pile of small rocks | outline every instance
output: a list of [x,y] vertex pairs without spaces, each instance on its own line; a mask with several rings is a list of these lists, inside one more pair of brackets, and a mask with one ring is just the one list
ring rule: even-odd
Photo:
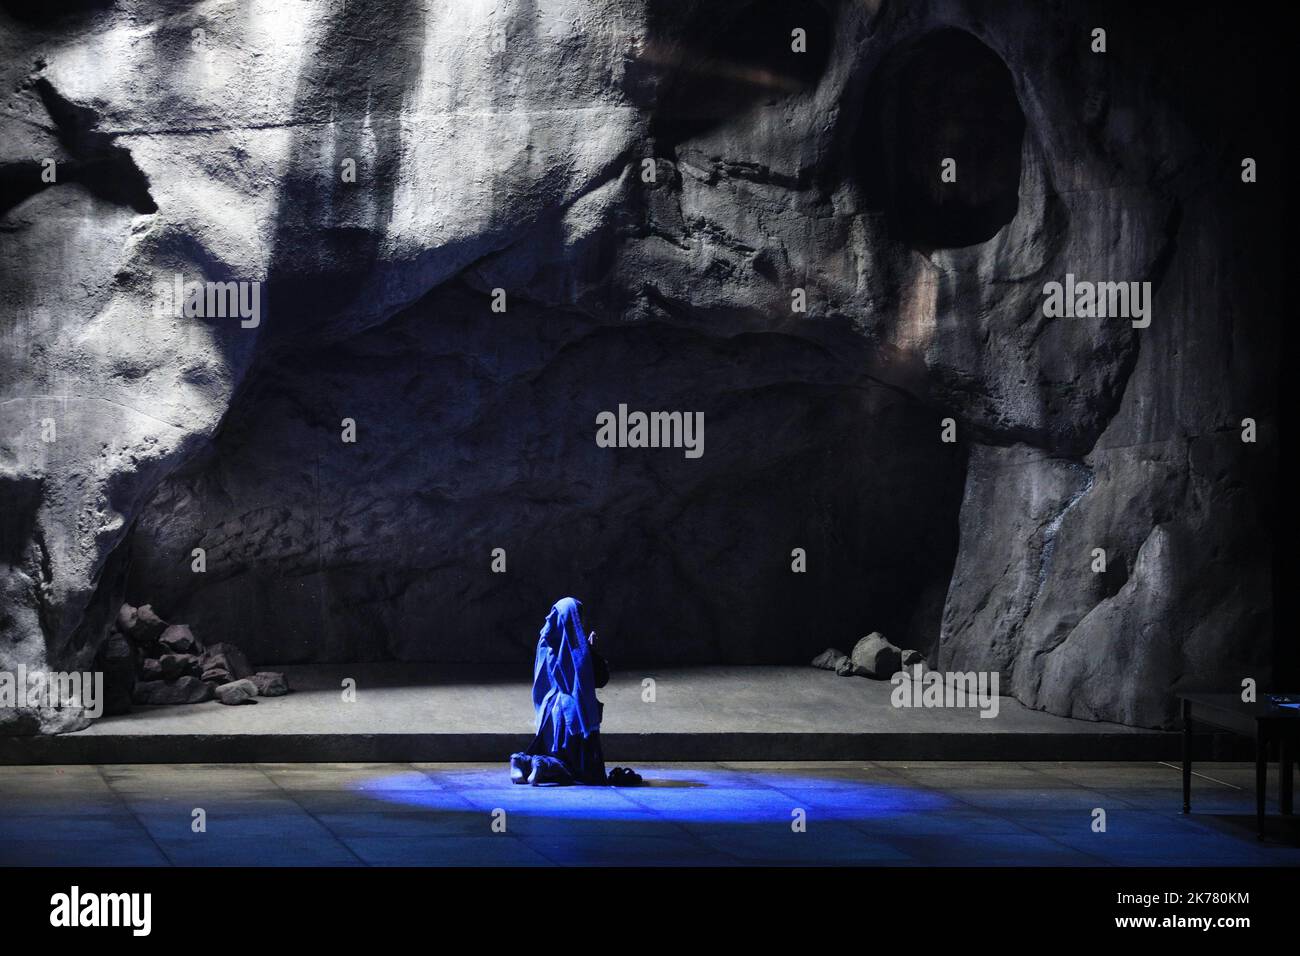
[[872,632],[858,641],[849,655],[830,647],[811,661],[813,667],[834,671],[841,676],[861,676],[876,679],[891,679],[901,668],[924,663],[924,658],[919,651],[902,649],[894,645],[881,632]]
[[147,604],[136,608],[124,603],[117,616],[112,632],[99,654],[98,667],[105,672],[105,714],[128,713],[132,704],[144,705],[197,703],[214,699],[229,705],[256,703],[256,697],[279,697],[290,692],[284,673],[255,671],[238,646],[227,642],[204,645],[186,624],[168,624]]

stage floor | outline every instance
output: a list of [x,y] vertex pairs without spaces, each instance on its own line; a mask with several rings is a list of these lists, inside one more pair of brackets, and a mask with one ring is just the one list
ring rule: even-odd
[[[542,788],[510,785],[504,764],[286,764],[0,767],[0,866],[289,866],[818,865],[919,866],[1294,866],[1300,864],[1296,817],[1269,817],[1267,840],[1256,840],[1252,765],[1205,764],[1193,781],[1193,813],[1182,815],[1179,769],[1153,762],[1033,763],[999,762],[692,763],[640,764],[647,786]],[[204,809],[206,830],[193,832],[195,807]],[[1105,809],[1105,832],[1094,831],[1097,808]]]
[[[1181,752],[1181,735],[1059,717],[1027,709],[1009,697],[1001,697],[996,718],[982,718],[976,709],[901,709],[890,705],[891,684],[802,667],[696,667],[616,674],[600,694],[605,703],[602,733],[607,758],[615,763],[653,760],[910,759],[1176,759]],[[137,708],[132,714],[102,719],[83,732],[47,738],[0,738],[0,763],[142,763],[153,762],[498,760],[527,743],[533,719],[527,675],[503,676],[479,670],[402,664],[284,667],[294,692],[284,698],[260,699],[258,705],[227,707],[215,702],[193,705]],[[1224,737],[1197,737],[1198,757],[1241,760]],[[654,702],[643,700],[643,678],[654,679]],[[343,683],[355,680],[355,702],[344,702]]]

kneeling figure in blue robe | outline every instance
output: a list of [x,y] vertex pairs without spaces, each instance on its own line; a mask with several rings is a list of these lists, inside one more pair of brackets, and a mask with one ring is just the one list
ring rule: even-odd
[[639,776],[624,768],[616,768],[610,776],[606,774],[599,733],[603,706],[594,692],[607,684],[610,675],[605,660],[595,649],[596,633],[585,633],[580,616],[581,602],[568,596],[553,605],[540,632],[535,659],[532,699],[536,714],[535,735],[527,749],[511,756],[511,780],[519,784],[595,784],[640,782]]

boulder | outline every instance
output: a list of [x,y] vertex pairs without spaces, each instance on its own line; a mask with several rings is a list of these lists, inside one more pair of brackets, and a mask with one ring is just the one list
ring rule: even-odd
[[880,632],[873,632],[857,642],[851,654],[854,674],[879,679],[888,679],[898,672],[902,664],[902,651],[890,642]]
[[218,700],[225,705],[256,704],[256,698],[258,694],[258,685],[250,679],[241,679],[221,685],[216,688],[216,695]]
[[136,609],[134,623],[128,635],[138,644],[144,645],[158,641],[168,626],[154,611],[151,605],[145,604]]
[[254,674],[254,670],[238,647],[229,643],[218,643],[210,646],[202,655],[200,663],[202,679],[208,682],[222,684],[250,677]]
[[256,685],[259,696],[268,697],[284,696],[290,691],[285,674],[277,672],[259,672],[254,674],[249,679]]
[[133,700],[136,705],[161,705],[197,703],[213,699],[215,693],[212,685],[191,676],[183,676],[173,681],[159,680],[140,682],[134,686]]
[[161,663],[158,658],[149,658],[145,657],[140,660],[139,671],[139,676],[141,680],[150,681],[163,680],[163,673]]
[[124,635],[131,635],[136,628],[138,617],[137,608],[125,603],[119,609],[115,622],[115,627],[117,631]]
[[200,657],[192,654],[173,654],[163,654],[158,660],[158,662],[163,680],[172,680],[181,676],[188,676],[201,677]]
[[175,624],[167,627],[159,637],[158,642],[167,653],[189,655],[202,653],[203,649],[202,645],[194,636],[191,630],[187,625]]
[[811,666],[821,669],[837,671],[843,662],[848,660],[848,656],[837,649],[833,648],[829,648],[812,659]]
[[907,649],[902,651],[902,657],[901,662],[902,666],[907,667],[917,664],[922,664],[926,661],[924,655],[919,651],[912,649]]

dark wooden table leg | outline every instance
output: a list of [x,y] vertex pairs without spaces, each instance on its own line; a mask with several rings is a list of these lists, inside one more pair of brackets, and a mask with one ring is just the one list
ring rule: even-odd
[[1283,815],[1293,815],[1293,769],[1296,741],[1291,733],[1285,732],[1279,736],[1279,769],[1280,777],[1279,796],[1280,810]]
[[1264,836],[1265,804],[1267,777],[1267,741],[1266,726],[1263,721],[1258,721],[1256,731],[1256,800],[1258,839],[1263,840]]
[[1191,776],[1191,704],[1190,700],[1183,700],[1182,705],[1183,733],[1182,738],[1182,758],[1183,814],[1190,814]]

